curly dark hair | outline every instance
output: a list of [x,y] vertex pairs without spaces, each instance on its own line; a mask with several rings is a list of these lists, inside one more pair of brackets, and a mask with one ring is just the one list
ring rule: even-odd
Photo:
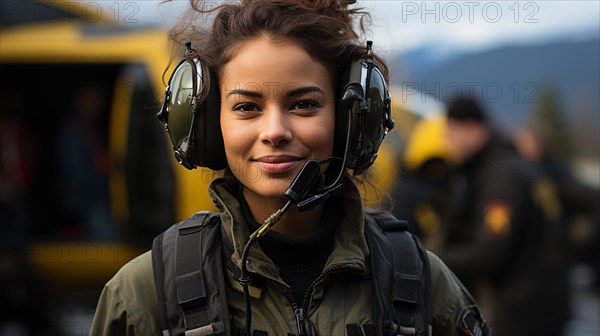
[[[366,25],[370,20],[370,15],[361,8],[349,8],[356,1],[340,0],[321,0],[309,1],[287,0],[246,0],[221,3],[215,7],[213,2],[190,0],[190,6],[186,13],[169,32],[169,38],[178,48],[174,49],[180,56],[182,43],[190,40],[205,64],[214,73],[219,76],[224,65],[232,59],[237,51],[246,41],[266,36],[275,41],[292,40],[300,45],[307,53],[327,66],[335,79],[342,67],[351,61],[359,58],[366,53],[366,44],[360,41],[358,31],[364,35]],[[388,73],[385,63],[380,57],[376,56],[376,62],[387,81]]]

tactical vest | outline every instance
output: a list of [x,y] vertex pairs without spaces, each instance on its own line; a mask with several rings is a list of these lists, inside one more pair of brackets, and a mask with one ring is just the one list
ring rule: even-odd
[[[223,245],[219,213],[204,211],[195,214],[183,221],[172,226],[154,239],[152,249],[153,267],[158,298],[160,317],[159,325],[165,336],[232,335],[226,296],[222,252]],[[365,214],[365,234],[369,246],[375,298],[374,315],[377,319],[373,336],[396,336],[407,335],[426,336],[431,334],[431,279],[428,259],[417,238],[407,231],[407,224],[386,213],[370,212]]]

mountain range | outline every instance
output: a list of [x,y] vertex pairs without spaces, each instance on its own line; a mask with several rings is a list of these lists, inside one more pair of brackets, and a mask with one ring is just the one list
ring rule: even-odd
[[388,58],[391,70],[392,85],[402,89],[400,97],[393,97],[403,101],[412,98],[424,103],[442,103],[453,100],[459,95],[471,95],[480,100],[502,127],[512,129],[524,122],[529,118],[546,92],[552,92],[557,103],[559,111],[570,126],[583,123],[597,135],[600,129],[600,38],[598,36],[582,40],[561,40],[532,45],[507,45],[482,51],[464,53],[441,47],[432,46],[420,48]]

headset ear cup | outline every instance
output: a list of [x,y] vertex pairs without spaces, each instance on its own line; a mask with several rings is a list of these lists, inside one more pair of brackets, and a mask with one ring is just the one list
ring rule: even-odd
[[[334,155],[338,157],[343,157],[347,154],[346,168],[354,169],[358,158],[356,156],[358,144],[357,144],[359,128],[357,130],[358,115],[351,116],[358,111],[356,106],[364,96],[364,89],[361,85],[361,76],[362,60],[354,60],[347,65],[341,72],[339,83],[340,90],[338,94],[338,99],[336,107],[336,126],[334,138]],[[352,116],[352,123],[349,127],[348,122]],[[346,154],[346,142],[349,141]]]
[[227,167],[227,162],[226,160],[222,134],[220,124],[220,92],[217,78],[214,74],[214,72],[210,72],[210,89],[204,102],[199,118],[195,132],[195,139],[197,151],[197,156],[196,165],[206,167],[213,170],[221,170]]
[[[353,174],[359,174],[372,165],[377,155],[377,152],[386,132],[393,127],[389,107],[390,103],[388,90],[383,76],[376,66],[364,59],[352,61],[342,72],[341,90],[339,93],[337,105],[334,151],[334,156],[343,157],[346,153],[346,168],[353,170]],[[348,141],[347,150],[345,154],[346,141]],[[347,124],[350,117],[351,125]]]
[[358,83],[349,83],[346,87],[344,96],[342,97],[341,106],[346,111],[346,137],[345,141],[348,141],[347,154],[347,166],[351,169],[355,169],[356,164],[360,162],[364,151],[359,142],[363,139],[359,139],[362,130],[361,126],[364,125],[363,120],[366,114],[360,109],[364,109],[363,97],[364,97],[363,87]]

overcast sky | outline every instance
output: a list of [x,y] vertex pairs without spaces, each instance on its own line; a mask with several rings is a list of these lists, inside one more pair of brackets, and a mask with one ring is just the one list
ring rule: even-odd
[[376,1],[368,2],[373,11],[375,36],[388,44],[385,48],[400,51],[426,45],[438,46],[442,52],[444,48],[475,49],[488,48],[495,45],[509,43],[536,43],[559,37],[564,37],[573,39],[589,37],[600,32],[600,0],[584,1],[422,1]]
[[[594,35],[598,36],[600,29],[600,0],[574,1],[558,1],[552,0],[532,1],[424,1],[372,0],[374,1],[358,1],[359,5],[366,7],[372,14],[372,31],[368,37],[373,39],[381,51],[400,52],[423,46],[433,46],[441,52],[448,50],[470,50],[488,48],[499,44],[514,43],[537,43],[556,38],[582,39]],[[168,25],[181,14],[188,4],[188,0],[176,0],[158,7],[159,0],[117,1],[99,1],[95,1],[116,14],[117,2],[119,6],[119,15],[122,21],[157,22]]]

